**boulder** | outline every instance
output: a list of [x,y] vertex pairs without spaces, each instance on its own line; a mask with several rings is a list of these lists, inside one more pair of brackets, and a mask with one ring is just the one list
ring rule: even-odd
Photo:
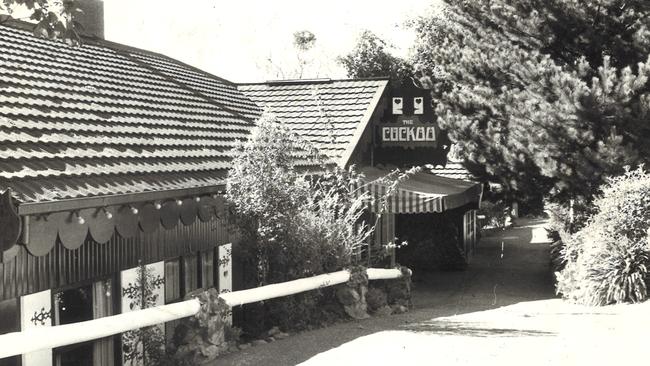
[[360,300],[360,296],[358,292],[354,289],[350,287],[346,286],[341,286],[336,292],[337,299],[341,304],[345,306],[354,304]]
[[385,305],[375,310],[373,314],[375,316],[387,316],[392,314],[393,313],[393,309],[389,306],[387,305]]

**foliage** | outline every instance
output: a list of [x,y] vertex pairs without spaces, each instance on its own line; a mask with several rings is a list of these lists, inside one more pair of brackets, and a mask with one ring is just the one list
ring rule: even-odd
[[484,222],[483,220],[484,227],[501,228],[505,227],[507,220],[509,216],[509,208],[507,204],[501,200],[494,202],[483,200],[478,214],[486,216]]
[[[286,281],[339,270],[352,264],[372,232],[372,228],[361,220],[366,196],[352,190],[360,184],[360,176],[353,170],[340,170],[333,166],[272,115],[266,114],[258,122],[248,141],[237,148],[227,184],[227,197],[233,212],[233,223],[241,235],[238,256],[248,262],[248,268],[257,274],[247,285],[255,286]],[[319,304],[327,291],[318,291],[266,302],[263,307],[268,316],[262,322],[284,319],[292,320],[295,326],[304,325],[319,315],[310,313],[319,307],[305,304]],[[318,175],[309,174],[310,169],[315,170]]]
[[564,296],[578,302],[597,305],[626,302],[637,302],[647,299],[647,268],[650,263],[650,246],[648,242],[648,229],[650,221],[650,175],[641,167],[632,171],[626,171],[623,175],[613,178],[603,187],[602,194],[594,202],[597,211],[587,222],[583,229],[572,235],[562,237],[565,242],[564,259],[566,263],[565,269],[558,273],[558,292]]
[[323,61],[326,57],[318,46],[316,34],[308,30],[301,30],[293,33],[292,38],[292,48],[288,47],[278,51],[273,56],[273,51],[270,51],[268,56],[261,67],[265,68],[272,78],[287,79],[301,79],[304,77],[318,77],[319,73],[323,72]]
[[316,38],[315,34],[310,31],[306,30],[301,30],[303,31],[298,31],[293,33],[294,41],[294,47],[299,50],[306,51],[312,48],[316,42]]
[[75,30],[77,26],[74,20],[73,14],[79,11],[75,0],[2,0],[0,3],[0,13],[6,13],[10,18],[17,7],[26,7],[31,13],[30,19],[36,22],[34,33],[38,36],[51,39],[61,39],[70,44],[80,44],[80,38]]
[[[587,5],[567,0],[550,1],[467,0],[448,3],[444,13],[420,18],[415,24],[419,39],[413,61],[427,86],[432,87],[440,124],[457,144],[468,168],[480,179],[500,183],[506,188],[507,200],[527,201],[547,193],[553,201],[583,200],[589,202],[607,176],[622,173],[622,166],[648,160],[649,152],[647,115],[650,110],[648,79],[650,69],[647,7],[640,1],[603,1]],[[626,28],[623,38],[611,30]]]
[[413,76],[413,70],[411,65],[405,60],[398,57],[394,56],[388,52],[389,45],[369,30],[364,30],[360,35],[354,48],[349,54],[338,58],[339,63],[343,65],[347,72],[349,78],[390,77],[392,81],[400,82],[409,79]]
[[[227,197],[232,205],[235,223],[244,237],[242,241],[252,256],[258,258],[259,286],[266,283],[306,277],[340,268],[349,265],[354,253],[358,252],[371,232],[368,226],[358,222],[363,211],[365,197],[354,194],[351,189],[360,178],[353,170],[345,171],[319,164],[322,158],[289,129],[268,113],[260,119],[248,142],[237,148],[237,154],[228,178]],[[316,178],[299,172],[295,162],[300,160],[307,162],[322,173]]]
[[[227,182],[227,198],[232,211],[233,227],[237,228],[241,237],[236,256],[245,260],[245,274],[255,274],[246,280],[245,286],[253,287],[303,278],[347,268],[353,269],[362,259],[362,253],[377,222],[367,222],[364,211],[370,198],[363,188],[365,184],[353,167],[346,170],[337,168],[272,115],[267,113],[261,117],[247,141],[236,148],[236,153]],[[332,297],[328,290],[322,289],[299,295],[268,301],[261,305],[252,305],[245,308],[252,326],[244,330],[250,333],[258,333],[274,325],[288,326],[287,321],[296,328],[324,318],[319,309]],[[398,184],[420,169],[415,168],[405,172],[395,171],[383,178],[381,183],[388,187],[378,206],[385,207],[387,197],[397,189]]]

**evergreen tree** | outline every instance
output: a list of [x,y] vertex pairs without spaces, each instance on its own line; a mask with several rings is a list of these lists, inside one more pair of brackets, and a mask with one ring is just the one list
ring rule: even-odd
[[[623,172],[623,166],[646,160],[650,154],[648,149],[650,97],[648,82],[650,64],[646,31],[648,13],[629,11],[619,18],[601,10],[603,19],[597,22],[590,18],[592,4],[581,10],[570,0],[540,1],[481,0],[448,4],[443,14],[420,18],[415,24],[419,37],[414,62],[423,78],[433,89],[440,123],[458,145],[472,172],[491,181],[502,182],[511,198],[526,201],[550,193],[553,199],[581,198],[589,202],[606,176]],[[636,50],[610,56],[622,47],[615,34],[603,34],[606,30],[631,23],[625,44]],[[563,24],[585,32],[572,38],[557,30]],[[599,58],[591,53],[598,42]],[[605,1],[610,12],[615,1]]]
[[368,30],[364,30],[360,35],[354,48],[349,54],[338,58],[339,63],[341,63],[347,71],[348,77],[353,78],[384,77],[390,77],[392,81],[401,82],[413,76],[413,70],[411,65],[405,60],[391,54],[388,50],[390,47],[386,42]]

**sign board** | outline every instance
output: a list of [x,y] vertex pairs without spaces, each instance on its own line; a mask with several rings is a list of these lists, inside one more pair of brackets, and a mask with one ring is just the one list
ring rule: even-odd
[[383,124],[379,126],[380,136],[380,142],[381,146],[399,146],[422,147],[431,147],[436,145],[437,139],[437,133],[436,126],[431,123],[422,123],[417,116],[407,117],[399,116],[397,123],[391,124]]
[[419,147],[428,148],[437,148],[439,131],[435,119],[429,90],[419,88],[410,84],[392,88],[387,107],[376,128],[376,140],[380,147],[400,147],[415,148]]
[[[44,291],[20,297],[21,317],[21,332],[40,327],[48,327],[52,326],[52,320],[53,314],[52,307],[51,290]],[[52,349],[47,349],[28,353],[22,355],[22,366],[45,366],[52,365]]]

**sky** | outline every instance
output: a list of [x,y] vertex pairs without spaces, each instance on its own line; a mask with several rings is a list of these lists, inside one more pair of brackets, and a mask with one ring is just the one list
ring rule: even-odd
[[309,29],[317,38],[315,48],[306,56],[313,61],[312,66],[302,77],[318,77],[345,78],[345,71],[335,60],[337,56],[346,54],[352,49],[359,34],[364,29],[369,29],[395,46],[395,54],[405,56],[414,38],[413,31],[404,26],[405,20],[426,14],[440,0],[400,0],[396,1],[374,0],[330,0],[326,1],[292,0],[184,0],[105,0],[105,37],[109,40],[161,53],[177,59],[234,82],[258,82],[280,78],[276,67],[290,72],[295,66],[296,53],[293,49],[293,32]]

